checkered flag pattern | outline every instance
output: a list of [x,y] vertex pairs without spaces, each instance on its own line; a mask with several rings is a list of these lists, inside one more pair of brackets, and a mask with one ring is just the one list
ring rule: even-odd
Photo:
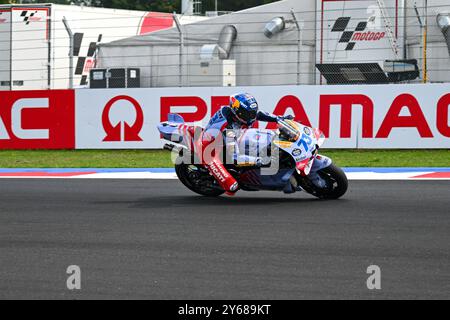
[[363,32],[367,27],[367,22],[359,22],[355,30],[351,31],[346,31],[349,23],[351,19],[351,17],[342,17],[338,19],[337,19],[331,31],[334,32],[342,32],[342,35],[339,41],[339,43],[347,43],[347,45],[346,50],[349,51],[354,49],[356,43],[351,41],[355,32]]
[[36,13],[37,15],[37,11],[30,11],[24,10],[23,12],[22,10],[21,17],[23,18],[23,22],[25,22],[27,26],[28,25],[30,24],[30,20]]
[[85,70],[86,62],[89,58],[95,58],[96,51],[97,45],[102,39],[102,34],[99,35],[96,42],[90,42],[89,46],[85,55],[80,55],[84,34],[82,33],[74,33],[74,57],[78,57],[75,71],[75,75],[81,75],[80,86],[88,85],[87,84],[88,75],[83,74]]

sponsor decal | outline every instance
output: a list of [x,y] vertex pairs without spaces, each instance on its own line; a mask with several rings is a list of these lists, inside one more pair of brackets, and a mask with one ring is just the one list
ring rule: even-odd
[[339,17],[336,21],[332,28],[331,32],[337,32],[342,33],[339,43],[347,44],[345,51],[349,51],[353,50],[358,42],[374,42],[379,41],[385,38],[387,32],[375,32],[367,30],[368,23],[367,21],[359,22],[357,25],[355,30],[347,30],[349,24],[351,20],[351,17]]
[[[174,87],[157,91],[142,89],[92,90],[0,91],[0,149],[71,149],[75,147],[75,93],[76,97],[76,147],[82,149],[101,148],[161,148],[161,139],[156,127],[160,121],[167,121],[168,112],[182,115],[187,124],[206,125],[211,115],[225,100],[229,100],[230,91],[225,88],[205,88],[193,90],[193,96],[182,96],[184,92]],[[358,86],[349,92],[344,85],[338,92],[327,87],[311,87],[306,95],[294,87],[279,87],[275,89],[254,87],[253,91],[267,111],[279,115],[291,112],[299,123],[309,127],[320,128],[308,136],[301,130],[305,136],[300,141],[307,147],[309,138],[318,137],[322,132],[327,139],[324,148],[450,148],[450,92],[446,84],[423,85]],[[283,148],[292,148],[292,142],[275,140],[275,144]],[[272,129],[273,124],[260,122],[258,127]],[[145,101],[149,108],[144,109],[137,101]],[[106,143],[114,140],[121,143]],[[127,104],[125,108],[121,109],[121,104]],[[354,130],[357,122],[359,130]],[[221,96],[212,96],[218,92]]]
[[273,142],[275,143],[274,144],[282,148],[289,148],[291,147],[293,143],[288,141],[285,141],[277,140]]
[[240,106],[240,101],[236,99],[233,97],[232,98],[232,108],[234,109],[238,109]]
[[[142,139],[139,135],[143,127],[144,121],[144,114],[142,108],[138,102],[134,99],[128,96],[117,96],[109,101],[106,105],[103,111],[102,118],[102,124],[104,129],[106,133],[106,137],[102,140],[105,142],[118,142],[122,141],[127,142],[131,142],[142,141]],[[135,122],[131,125],[126,122],[120,122],[115,126],[111,123],[110,118],[110,111],[114,104],[121,100],[125,100],[132,104],[135,110],[136,114],[136,118]],[[123,137],[122,134],[122,127],[123,129]]]
[[211,171],[216,179],[223,183],[226,182],[227,178],[228,178],[228,174],[223,170],[222,166],[217,165],[216,161],[214,159],[209,165],[209,167]]
[[[263,103],[267,111],[278,115],[282,115],[289,111],[293,114],[296,120],[306,126],[321,129],[314,132],[321,138],[321,132],[327,140],[325,147],[334,148],[375,148],[427,148],[448,147],[450,135],[449,115],[450,111],[450,93],[445,85],[428,85],[426,97],[422,90],[417,89],[423,85],[391,85],[389,86],[361,86],[358,93],[348,93],[344,86],[339,94],[322,87],[315,87],[314,92],[308,96],[300,95],[295,97],[291,91],[296,90],[285,86],[284,95],[279,96],[275,102],[275,107]],[[171,110],[171,106],[183,107],[190,112],[183,113],[186,122],[199,122],[208,119],[208,111],[212,110],[215,102],[220,100],[223,96],[198,96],[184,97],[162,96],[161,101],[161,118],[165,121],[164,116]],[[272,92],[267,92],[267,88],[253,88],[254,93],[263,101],[274,96]],[[267,129],[276,129],[276,124],[260,122],[258,126],[263,126]],[[353,125],[358,120],[360,131],[353,130]],[[207,107],[211,100],[211,109]],[[284,149],[290,146],[281,145]],[[360,116],[356,118],[356,111]]]
[[[304,126],[300,130],[306,137],[301,139],[303,144],[307,146],[310,139],[326,137],[324,148],[450,148],[450,92],[447,85],[443,84],[421,85],[357,86],[350,89],[345,86],[337,88],[329,86],[312,86],[306,93],[296,87],[286,86],[273,88],[261,87],[252,88],[253,94],[258,97],[265,111],[280,115],[288,112],[294,116],[296,121],[308,127],[318,128],[321,130],[311,130],[311,135],[304,134]],[[100,90],[76,90],[77,98],[77,148],[83,149],[100,148],[161,148],[160,135],[156,128],[159,122],[168,121],[168,113],[177,113],[183,117],[187,125],[206,126],[210,118],[224,102],[229,100],[230,91],[237,89],[219,88],[197,88],[188,90],[191,95],[186,95],[186,89],[169,88],[156,90],[140,89]],[[119,92],[139,101],[145,101],[145,125],[138,134],[141,139],[138,143],[123,142],[110,144],[102,142],[107,136],[101,121],[92,122],[92,119],[101,119],[107,102],[117,96]],[[132,106],[122,109],[120,105],[113,108],[114,113],[107,117],[114,128],[119,120],[114,117],[117,107],[132,128],[137,125],[133,123],[137,113]],[[255,127],[263,129],[276,129],[276,123],[259,122]],[[292,148],[292,142],[274,142],[282,148]]]
[[0,92],[0,101],[2,102],[0,110],[0,149],[73,149],[75,146],[75,118],[74,91],[68,90],[57,90],[53,91],[24,91]]
[[[389,138],[392,130],[396,128],[416,128],[421,138],[433,138],[434,136],[424,112],[430,113],[429,109],[422,108],[419,102],[413,93],[403,93],[394,97],[393,101],[387,101],[383,98],[383,103],[389,105],[386,113],[382,114],[375,110],[375,95],[357,94],[319,94],[319,109],[318,126],[326,138],[330,137],[331,112],[332,108],[339,108],[341,112],[341,121],[337,123],[340,128],[339,138],[352,138],[352,128],[353,110],[362,109],[361,133],[363,138],[371,138],[384,139]],[[193,113],[183,113],[186,122],[192,122],[203,121],[207,115],[207,104],[201,97],[161,97],[161,121],[167,121],[167,113],[171,113],[170,106],[195,106],[198,110]],[[292,103],[293,96],[282,97],[275,108],[274,114],[283,114],[290,108],[294,113],[295,119],[308,127],[312,126],[307,112],[299,98],[295,98],[296,103]],[[437,128],[440,134],[446,137],[450,137],[450,128],[448,124],[450,93],[443,96],[438,97],[437,107],[431,112],[435,114]],[[379,129],[375,128],[375,114],[382,119]],[[281,141],[274,141],[286,148],[289,142]],[[269,123],[266,129],[273,129],[273,124]],[[409,116],[401,115],[407,109]],[[220,97],[211,97],[212,101]]]
[[307,135],[311,135],[311,129],[307,127],[304,127],[304,133]]
[[300,149],[295,149],[292,151],[292,155],[295,157],[299,157],[302,153],[302,150]]

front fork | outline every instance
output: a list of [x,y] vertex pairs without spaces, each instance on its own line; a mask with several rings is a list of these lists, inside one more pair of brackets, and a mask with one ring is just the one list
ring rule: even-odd
[[300,176],[306,177],[319,171],[331,165],[332,164],[332,160],[330,158],[323,156],[317,154],[311,158],[303,161],[296,164],[296,168],[297,172]]
[[313,159],[308,161],[304,166],[300,167],[297,164],[296,172],[291,178],[291,182],[286,187],[284,191],[286,193],[292,193],[296,191],[300,191],[304,190],[310,193],[312,192],[312,185],[319,188],[326,188],[326,182],[322,179],[318,173],[322,169],[326,168],[332,164],[332,160],[326,156],[316,155]]
[[315,158],[311,168],[311,170],[307,177],[314,186],[321,189],[327,188],[327,182],[321,178],[318,172],[328,167],[332,164],[332,160],[329,158],[324,156],[318,155]]

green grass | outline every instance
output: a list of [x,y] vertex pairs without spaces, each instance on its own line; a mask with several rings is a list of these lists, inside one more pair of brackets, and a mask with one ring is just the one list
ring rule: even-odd
[[[170,159],[170,152],[159,150],[68,150],[57,151],[27,150],[20,151],[0,150],[0,168],[151,168],[167,168],[173,166]],[[322,150],[321,154],[331,157],[339,166],[346,167],[450,167],[450,150]]]
[[148,168],[153,167],[157,168],[172,167],[170,153],[162,150],[152,150],[150,151],[144,150],[83,150],[24,150],[18,151],[0,150],[0,168]]
[[332,158],[334,162],[343,167],[450,167],[450,150],[445,150],[322,150],[321,153]]

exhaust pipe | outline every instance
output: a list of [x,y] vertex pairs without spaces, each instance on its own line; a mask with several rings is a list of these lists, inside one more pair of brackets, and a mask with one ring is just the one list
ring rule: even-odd
[[187,150],[187,149],[182,147],[171,144],[165,144],[163,147],[163,149],[168,151],[170,152],[174,152],[178,154],[180,154],[183,150]]
[[163,147],[163,149],[168,151],[172,152],[172,151],[175,147],[175,145],[169,144],[165,144]]

